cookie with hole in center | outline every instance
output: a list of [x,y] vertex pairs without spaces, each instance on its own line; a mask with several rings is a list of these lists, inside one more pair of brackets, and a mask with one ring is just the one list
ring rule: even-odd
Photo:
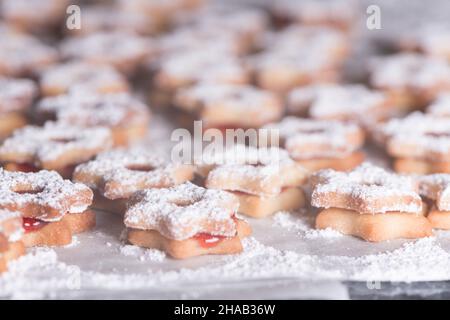
[[29,125],[15,131],[12,136],[5,140],[0,147],[0,161],[6,170],[15,171],[35,172],[43,169],[56,171],[64,177],[71,178],[75,166],[91,159],[100,152],[108,150],[112,147],[112,135],[110,129],[103,127],[92,127],[88,128],[56,122],[46,122],[43,127]]
[[108,211],[123,214],[126,208],[126,202],[133,193],[140,190],[151,188],[166,188],[174,186],[193,179],[194,168],[190,165],[178,164],[168,161],[164,158],[155,154],[153,150],[149,150],[144,147],[133,147],[128,149],[118,149],[101,154],[96,159],[78,166],[75,170],[73,177],[74,181],[80,182],[85,184],[92,188],[95,192],[95,196],[94,207]]
[[64,179],[56,172],[43,170],[35,173],[12,172],[0,169],[0,209],[18,212],[22,219],[24,233],[21,240],[27,247],[36,246],[60,246],[70,244],[72,240],[72,235],[89,230],[95,226],[95,213],[88,209],[92,202],[93,193],[87,186]]
[[331,169],[322,170],[312,176],[311,180],[313,188],[311,204],[321,210],[316,218],[316,229],[323,229],[330,228],[345,234],[356,236],[371,242],[377,242],[400,238],[413,239],[432,236],[432,227],[426,216],[421,198],[418,192],[417,184],[412,178],[390,173],[378,167],[365,163],[352,171],[348,172],[338,172]]
[[234,254],[243,251],[241,239],[251,234],[251,228],[246,222],[236,217],[239,201],[232,194],[219,190],[212,190],[199,187],[188,182],[171,188],[153,189],[142,190],[134,194],[125,215],[124,222],[127,227],[128,242],[139,246],[163,250],[175,259],[183,259],[206,254]]

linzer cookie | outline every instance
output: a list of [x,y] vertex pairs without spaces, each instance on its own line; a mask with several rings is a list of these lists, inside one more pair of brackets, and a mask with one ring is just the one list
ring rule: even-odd
[[188,88],[179,90],[176,95],[175,100],[175,106],[182,110],[192,114],[194,118],[203,121],[204,128],[258,128],[263,125],[281,118],[283,111],[283,105],[281,100],[277,96],[270,92],[258,89],[254,87],[246,85],[219,84],[209,83],[202,83]]
[[300,1],[294,0],[282,0],[280,1],[274,1],[271,10],[277,21],[284,22],[294,22],[306,25],[322,25],[340,29],[340,30],[349,31],[358,19],[358,7],[357,2],[353,1],[345,0],[317,1],[313,0]]
[[239,84],[244,84],[249,82],[249,74],[239,60],[232,56],[220,55],[219,57],[203,50],[195,50],[171,55],[163,59],[159,66],[155,78],[155,86],[159,89],[170,92],[180,88],[188,86],[202,81],[209,82],[213,82]]
[[423,108],[433,100],[442,92],[450,90],[450,67],[445,60],[433,57],[429,57],[411,53],[402,53],[386,57],[375,59],[370,66],[370,84],[375,88],[384,91],[391,97],[393,105],[397,106],[405,110],[418,109]]
[[34,110],[36,118],[44,122],[47,120],[55,120],[60,123],[85,127],[93,127],[100,126],[109,128],[112,133],[114,144],[117,146],[129,144],[143,138],[147,133],[151,115],[149,108],[144,104],[135,98],[127,94],[103,94],[87,93],[83,94],[77,93],[46,98],[40,101]]
[[8,267],[8,263],[22,256],[25,252],[25,248],[23,242],[21,241],[22,237],[24,231],[22,227],[22,219],[20,213],[16,211],[12,211],[4,209],[0,209],[0,274],[6,271]]
[[40,79],[40,87],[42,95],[47,96],[61,95],[73,91],[80,93],[90,92],[99,93],[110,93],[127,92],[129,88],[127,81],[120,73],[110,66],[79,61],[57,65],[49,68],[42,73]]
[[65,16],[67,7],[71,4],[68,0],[3,0],[0,4],[0,11],[4,20],[20,29],[32,32],[42,32],[55,27],[62,22]]
[[37,246],[58,246],[70,244],[72,240],[72,234],[83,232],[95,226],[95,214],[87,208],[92,202],[93,195],[91,190],[83,184],[74,183],[63,179],[57,172],[43,170],[36,173],[12,172],[0,169],[0,209],[5,210],[18,211],[23,218],[23,227],[25,231],[22,240],[26,247]]
[[[182,44],[196,44],[197,48],[205,47],[209,48],[213,47],[218,48],[217,44],[221,45],[225,44],[225,41],[230,40],[228,49],[233,53],[238,55],[250,53],[256,49],[268,26],[270,21],[268,15],[262,10],[258,8],[243,7],[238,10],[232,6],[230,7],[217,5],[207,6],[201,10],[184,12],[176,16],[176,22],[178,27],[174,32],[179,35],[185,34],[189,37],[185,39],[178,38]],[[192,37],[195,35],[199,37]]]
[[58,59],[58,51],[42,43],[34,37],[28,35],[8,32],[0,34],[0,75],[17,77],[34,76],[39,72],[56,62]]
[[389,173],[381,168],[366,163],[347,173],[334,171],[330,169],[320,171],[311,178],[313,188],[311,204],[316,207],[322,208],[316,219],[316,229],[323,229],[330,228],[345,234],[353,235],[372,242],[377,242],[400,238],[415,239],[432,235],[432,227],[425,215],[424,208],[418,190],[417,183],[411,178]]
[[433,227],[432,228],[450,230],[450,174],[431,174],[433,175],[420,176],[418,179],[419,187],[419,191],[421,195],[429,205],[427,217]]
[[196,256],[210,254],[234,254],[243,251],[241,239],[251,234],[251,228],[246,222],[235,217],[240,202],[233,195],[221,190],[211,190],[196,186],[188,182],[172,188],[142,190],[133,195],[125,215],[124,222],[127,227],[127,236],[130,243],[138,246],[163,250],[175,259],[183,259]]
[[364,154],[359,150],[364,143],[364,131],[356,124],[330,120],[318,120],[304,119],[293,117],[286,117],[281,122],[270,124],[263,128],[273,130],[277,130],[281,139],[281,143],[293,159],[304,167],[313,171],[321,169],[330,168],[337,170],[349,170],[360,164],[364,159]]
[[423,174],[432,173],[446,173],[450,172],[450,119],[445,117],[437,116],[430,114],[424,114],[419,112],[415,112],[402,119],[393,119],[383,124],[379,125],[376,131],[378,138],[384,145],[388,154],[394,158],[394,169],[399,172],[406,173],[419,173]]
[[93,63],[108,64],[114,67],[118,70],[126,74],[131,74],[136,71],[140,64],[152,54],[152,46],[151,41],[132,33],[122,32],[99,32],[69,39],[64,41],[61,46],[61,50],[64,57],[72,59],[79,59]]
[[109,129],[102,127],[96,127],[86,128],[62,123],[48,122],[42,127],[33,126],[29,125],[15,131],[12,136],[5,140],[0,147],[0,160],[7,170],[18,171],[37,171],[41,169],[54,170],[58,172],[65,177],[71,177],[74,167],[79,164],[89,160],[99,153],[108,149],[112,146],[112,137]]
[[206,188],[226,190],[232,193],[238,198],[240,203],[239,212],[257,218],[265,217],[278,211],[293,210],[305,206],[305,198],[301,187],[307,178],[306,170],[291,159],[286,151],[278,148],[258,148],[240,146],[245,150],[233,148],[224,149],[224,156],[216,155],[214,161],[207,166],[203,166],[203,173],[207,174],[205,184]]
[[384,119],[394,112],[394,107],[391,103],[389,97],[381,91],[370,90],[361,85],[350,85],[323,84],[319,85],[312,85],[293,89],[289,94],[287,100],[287,110],[290,115],[303,116],[307,115],[313,118],[320,119],[348,120],[357,122],[363,124],[369,124]]
[[37,88],[33,81],[25,79],[17,79],[0,77],[0,140],[8,136],[16,129],[23,126],[28,122],[26,114],[34,99],[37,94]]
[[151,188],[165,188],[174,186],[193,179],[193,167],[189,165],[176,164],[168,162],[162,157],[155,155],[154,151],[145,149],[142,147],[134,147],[130,149],[118,149],[101,154],[94,160],[80,165],[76,168],[73,176],[74,181],[81,182],[92,188],[95,192],[95,199],[94,206],[99,209],[123,214],[125,210],[126,202],[133,193],[140,190]]
[[308,85],[313,83],[334,82],[338,80],[341,66],[345,57],[347,56],[348,46],[346,37],[336,30],[332,30],[325,28],[290,27],[269,37],[266,50],[250,59],[250,64],[258,85],[265,89],[284,94],[295,87],[300,86]]

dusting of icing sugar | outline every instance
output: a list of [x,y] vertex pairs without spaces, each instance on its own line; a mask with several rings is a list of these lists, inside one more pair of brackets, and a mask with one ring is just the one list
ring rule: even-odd
[[402,53],[373,60],[370,67],[371,71],[371,84],[377,88],[406,88],[410,87],[418,89],[426,89],[437,84],[445,83],[449,83],[450,75],[450,68],[445,60],[411,53]]
[[132,59],[137,57],[140,58],[151,53],[151,40],[146,39],[130,32],[118,32],[99,32],[65,40],[62,44],[61,47],[62,54],[67,57],[76,58],[113,59]]
[[[419,213],[422,209],[422,201],[418,192],[416,183],[411,177],[403,176],[388,172],[381,168],[368,163],[364,163],[352,171],[348,172],[340,172],[330,169],[322,170],[316,173],[312,178],[313,188],[311,204],[316,207],[328,208],[333,207],[339,207],[338,201],[333,200],[335,196],[342,196],[349,197],[348,206],[357,211],[371,214],[384,213],[390,211],[398,211],[408,213]],[[394,200],[382,201],[388,197],[394,197]]]
[[161,262],[165,260],[166,256],[165,252],[155,249],[147,249],[132,245],[124,245],[120,247],[120,253],[128,257],[134,257],[138,259],[140,261],[144,261]]
[[[380,137],[386,141],[388,146],[388,152],[394,156],[402,156],[426,158],[430,158],[430,160],[436,160],[437,156],[445,159],[450,156],[450,118],[443,117],[430,114],[424,114],[420,112],[414,112],[403,118],[399,119],[392,119],[385,123],[380,125],[377,130]],[[413,146],[405,149],[400,146]]]
[[[209,188],[214,188],[260,195],[270,195],[279,194],[284,186],[298,186],[302,184],[306,178],[307,174],[306,170],[291,159],[286,151],[282,149],[274,147],[266,148],[259,148],[239,146],[239,148],[244,149],[244,153],[240,154],[236,153],[236,147],[224,149],[225,154],[218,152],[209,157],[206,154],[202,161],[209,163],[212,167],[208,173],[205,185]],[[222,161],[218,163],[213,161]]]
[[450,115],[450,93],[441,93],[431,105],[427,107],[427,113],[430,114],[438,116],[444,116],[449,117]]
[[[8,75],[12,75],[12,76],[32,73],[56,61],[58,57],[57,50],[40,42],[37,38],[20,33],[7,33],[2,35],[2,40],[0,43],[0,61],[2,61],[2,73]],[[33,51],[33,55],[29,53]]]
[[[282,112],[282,105],[280,100],[273,93],[247,85],[224,84],[218,83],[199,83],[199,84],[177,91],[175,98],[175,102],[178,107],[191,111],[199,111],[203,109],[212,109],[212,111],[216,108],[226,108],[227,112],[234,114],[243,114],[243,112],[251,112],[248,117],[257,123],[264,123],[279,118]],[[242,116],[247,120],[247,117]]]
[[127,83],[124,77],[117,71],[113,68],[107,65],[94,64],[80,61],[74,61],[49,67],[41,76],[40,81],[41,86],[45,88],[61,87],[66,91],[74,91],[79,93],[81,92],[100,91],[105,88],[112,87],[119,87],[127,88]]
[[53,115],[49,118],[55,119],[59,122],[69,123],[73,125],[100,126],[128,126],[148,123],[150,116],[149,108],[137,99],[127,94],[90,94],[88,93],[83,95],[79,94],[62,95],[43,99],[39,102],[35,109],[38,114],[47,115]]
[[341,121],[303,119],[295,117],[285,117],[282,121],[264,126],[265,129],[278,130],[280,137],[284,142],[285,147],[293,159],[308,159],[316,157],[341,157],[347,155],[361,147],[364,139],[351,139],[356,136],[363,136],[362,130],[355,124],[340,122]]
[[37,87],[34,82],[28,79],[16,79],[10,78],[0,77],[0,111],[2,112],[21,111],[28,108],[31,104],[33,99],[37,93]]
[[124,222],[127,227],[146,230],[156,230],[164,236],[171,239],[180,240],[188,239],[199,233],[206,233],[214,235],[219,235],[231,237],[236,235],[236,224],[233,217],[238,208],[239,204],[237,198],[231,194],[224,191],[207,189],[196,186],[189,182],[171,188],[153,189],[149,189],[136,192],[130,201],[129,206],[125,214]]
[[55,122],[46,122],[43,127],[29,125],[15,131],[12,136],[6,139],[0,147],[0,157],[13,153],[17,153],[27,156],[31,162],[36,162],[39,166],[41,162],[54,160],[70,152],[76,151],[84,153],[79,156],[84,156],[88,159],[92,157],[92,152],[98,153],[107,149],[112,146],[112,138],[110,130],[104,127],[92,127],[86,128],[78,126]]
[[[169,162],[163,157],[154,153],[153,149],[141,147],[132,147],[127,149],[121,148],[112,150],[98,155],[96,159],[77,166],[73,174],[74,180],[84,183],[92,188],[100,191],[106,197],[110,199],[127,198],[134,192],[144,188],[154,188],[169,187],[188,180],[189,173],[193,172],[192,166]],[[180,172],[184,172],[183,177],[178,177]]]
[[331,239],[339,237],[343,237],[344,235],[335,230],[328,228],[321,230],[317,230],[313,229],[314,222],[315,216],[310,214],[305,211],[307,210],[303,210],[299,212],[289,212],[283,211],[275,213],[272,218],[274,224],[282,228],[292,231],[296,232],[301,238],[310,240],[313,239]]
[[[41,207],[41,209],[35,212],[38,218],[47,221],[59,220],[65,214],[69,212],[74,207],[86,207],[92,203],[93,195],[91,190],[83,184],[78,183],[74,183],[69,180],[64,180],[57,172],[44,170],[34,173],[12,172],[0,168],[0,207],[13,209],[20,211],[31,204]],[[34,191],[39,191],[36,193],[18,193],[23,189]]]
[[[222,53],[219,57],[207,51],[201,50],[188,51],[188,52],[172,54],[164,59],[159,66],[159,76],[163,75],[171,78],[180,79],[188,83],[205,81],[206,82],[233,83],[242,83],[246,81],[248,74],[237,58],[231,56],[227,56]],[[216,62],[220,59],[220,63]]]
[[387,99],[383,93],[378,91],[373,91],[361,85],[343,85],[323,84],[321,85],[315,85],[297,88],[291,91],[288,97],[288,109],[292,112],[301,112],[308,110],[311,117],[320,119],[327,118],[335,118],[339,117],[346,118],[354,118],[357,120],[362,117],[367,117],[368,113],[374,114],[380,111],[380,108]]
[[439,210],[448,211],[450,210],[450,174],[433,174],[429,175],[423,176],[418,177],[419,189],[420,194],[427,198],[435,201],[436,205]]

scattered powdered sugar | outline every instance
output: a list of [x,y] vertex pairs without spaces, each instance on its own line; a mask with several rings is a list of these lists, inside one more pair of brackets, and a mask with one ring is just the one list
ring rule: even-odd
[[161,262],[165,260],[166,256],[165,252],[155,249],[147,249],[132,245],[124,245],[120,247],[120,253],[126,256],[133,257],[137,258],[138,260],[143,261]]
[[31,104],[33,99],[37,93],[37,87],[33,81],[28,79],[20,79],[8,78],[0,77],[0,112],[20,111],[28,108]]
[[306,209],[299,212],[289,212],[283,211],[275,213],[272,218],[275,224],[280,227],[287,229],[287,230],[296,232],[301,238],[308,239],[317,239],[321,238],[323,239],[328,238],[330,239],[343,236],[343,234],[329,228],[321,230],[312,229],[313,227],[315,216],[308,213]]

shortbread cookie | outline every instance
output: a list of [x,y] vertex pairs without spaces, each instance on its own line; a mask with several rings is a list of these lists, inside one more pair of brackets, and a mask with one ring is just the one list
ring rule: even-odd
[[6,169],[15,170],[20,170],[21,165],[25,165],[37,171],[40,169],[55,170],[62,174],[65,177],[70,177],[75,166],[92,158],[97,154],[108,149],[112,146],[112,137],[109,129],[102,127],[96,127],[86,128],[79,126],[68,125],[63,123],[47,122],[43,127],[27,126],[21,129],[15,131],[13,135],[4,141],[0,148],[0,160],[4,165]]
[[71,4],[68,0],[3,0],[0,5],[0,11],[4,20],[20,29],[33,32],[41,32],[55,27],[62,22],[65,16],[67,7]]
[[420,194],[424,197],[427,202],[431,203],[429,213],[428,211],[427,217],[433,228],[450,230],[450,174],[434,174],[430,175],[418,177]]
[[366,163],[348,173],[338,172],[330,169],[320,171],[313,176],[311,180],[313,188],[311,204],[316,207],[323,208],[319,213],[316,219],[316,229],[331,228],[343,233],[360,237],[368,241],[376,242],[399,238],[418,238],[432,235],[432,227],[425,215],[417,184],[412,178],[389,173],[378,167]]
[[58,59],[58,53],[55,49],[40,42],[38,39],[28,35],[15,33],[6,33],[4,34],[0,34],[0,75],[17,77],[28,76],[34,76],[40,71],[56,62]]
[[321,210],[317,217],[315,227],[318,229],[323,229],[330,228],[338,231],[344,234],[355,236],[371,242],[380,242],[398,238],[409,239],[414,239],[432,236],[432,227],[429,221],[421,214],[414,214],[399,212],[389,212],[382,214],[363,214],[359,212],[351,210],[335,208]]
[[[174,47],[188,46],[190,48],[212,48],[217,49],[221,46],[222,49],[229,50],[232,54],[236,54],[240,55],[249,53],[258,48],[260,42],[270,23],[268,15],[264,11],[259,8],[251,7],[239,7],[238,11],[232,6],[220,6],[207,6],[202,10],[181,14],[176,17],[179,28],[175,30],[174,34],[178,34],[179,44],[174,43],[175,39],[173,37],[171,42]],[[182,37],[183,33],[186,37]]]
[[360,164],[364,159],[364,154],[358,151],[362,146],[364,142],[364,132],[358,125],[344,122],[329,120],[314,120],[291,117],[286,117],[280,122],[267,125],[263,129],[275,130],[279,133],[281,144],[288,152],[293,159],[306,168],[313,170],[328,168],[339,170],[349,170]]
[[93,192],[85,185],[65,180],[56,172],[43,170],[36,173],[10,172],[0,169],[0,209],[16,211],[23,217],[23,227],[25,231],[23,241],[26,246],[45,245],[65,245],[71,242],[72,234],[86,231],[95,225],[95,214],[87,209],[92,202]]
[[19,212],[4,209],[0,209],[0,274],[8,269],[8,265],[11,261],[15,260],[21,256],[25,253],[25,247],[22,241],[22,237],[24,231],[22,227],[22,220]]
[[349,120],[364,124],[368,122],[379,121],[389,116],[394,110],[389,98],[386,94],[380,91],[370,90],[361,85],[349,85],[323,84],[296,88],[289,93],[287,100],[287,110],[289,114],[300,116],[308,115],[313,118],[320,119]]
[[[253,217],[264,217],[281,210],[291,210],[296,209],[305,205],[303,193],[300,187],[306,181],[306,170],[290,158],[285,150],[274,148],[270,148],[263,152],[257,149],[249,147],[246,152],[254,154],[249,156],[242,154],[235,154],[239,158],[231,160],[230,156],[225,155],[222,161],[210,166],[205,182],[207,188],[226,190],[237,196],[240,201],[240,212]],[[224,153],[234,153],[236,149],[227,149]]]
[[254,87],[246,85],[218,84],[203,83],[178,91],[175,98],[175,106],[189,113],[194,114],[197,119],[203,121],[204,128],[258,128],[263,125],[281,118],[283,111],[282,101],[277,96],[270,92],[258,89]]
[[277,20],[300,23],[304,25],[323,25],[347,31],[354,25],[358,17],[358,5],[356,1],[348,0],[317,1],[313,0],[300,1],[294,0],[282,0],[280,1],[274,1],[271,10]]
[[72,59],[79,59],[94,63],[107,64],[111,65],[120,71],[126,74],[130,74],[136,71],[140,64],[152,54],[152,46],[151,41],[132,33],[122,32],[100,32],[98,33],[90,34],[66,40],[62,43],[61,50],[64,57]]
[[40,87],[42,95],[47,96],[61,95],[73,91],[83,95],[85,92],[102,93],[110,93],[127,92],[129,88],[127,81],[120,73],[110,66],[79,61],[76,61],[54,66],[44,71],[40,78]]
[[176,164],[168,162],[162,157],[155,155],[154,151],[145,149],[142,147],[136,147],[129,149],[120,149],[101,154],[96,159],[76,167],[73,177],[75,181],[81,182],[89,186],[96,192],[94,205],[96,208],[119,213],[124,213],[125,204],[127,199],[135,192],[141,190],[151,188],[165,188],[174,186],[193,179],[193,167],[189,165]]
[[64,95],[46,98],[40,101],[34,110],[36,118],[44,122],[47,120],[55,120],[60,123],[85,127],[93,127],[100,126],[109,128],[111,130],[114,143],[115,146],[127,145],[138,140],[143,138],[147,133],[151,115],[149,107],[135,98],[127,94],[85,94],[81,95],[77,93],[76,94]]
[[28,122],[27,116],[26,114],[33,101],[34,98],[37,94],[37,89],[35,84],[31,80],[25,79],[17,79],[0,77],[0,141],[11,134],[14,130],[23,126]]
[[171,55],[163,59],[163,60],[157,68],[158,70],[154,79],[156,88],[170,92],[180,88],[204,81],[207,82],[212,82],[236,84],[244,84],[250,81],[248,72],[236,57],[223,55],[216,56],[202,50],[195,50]]
[[378,138],[385,146],[387,153],[394,158],[394,167],[396,171],[406,173],[424,173],[449,172],[450,164],[450,119],[429,114],[424,114],[419,112],[415,112],[402,119],[393,119],[383,124],[379,125],[376,131]]
[[339,70],[348,52],[348,46],[347,39],[344,35],[337,31],[324,28],[290,27],[274,35],[267,45],[267,49],[251,58],[249,62],[252,68],[257,84],[263,88],[279,93],[283,94],[296,87],[314,83],[329,82],[334,82],[338,80],[340,71]]
[[126,212],[124,222],[128,229],[128,241],[136,245],[163,250],[176,259],[181,259],[208,254],[230,254],[242,252],[241,239],[251,233],[250,228],[247,223],[234,217],[240,204],[234,195],[218,190],[209,190],[187,183],[167,189],[149,189],[137,192],[131,199],[129,208]]
[[392,100],[393,105],[400,107],[407,110],[424,108],[441,93],[450,89],[450,67],[445,60],[433,57],[429,57],[410,53],[403,53],[377,59],[373,61],[370,67],[370,84],[375,88],[386,92]]

